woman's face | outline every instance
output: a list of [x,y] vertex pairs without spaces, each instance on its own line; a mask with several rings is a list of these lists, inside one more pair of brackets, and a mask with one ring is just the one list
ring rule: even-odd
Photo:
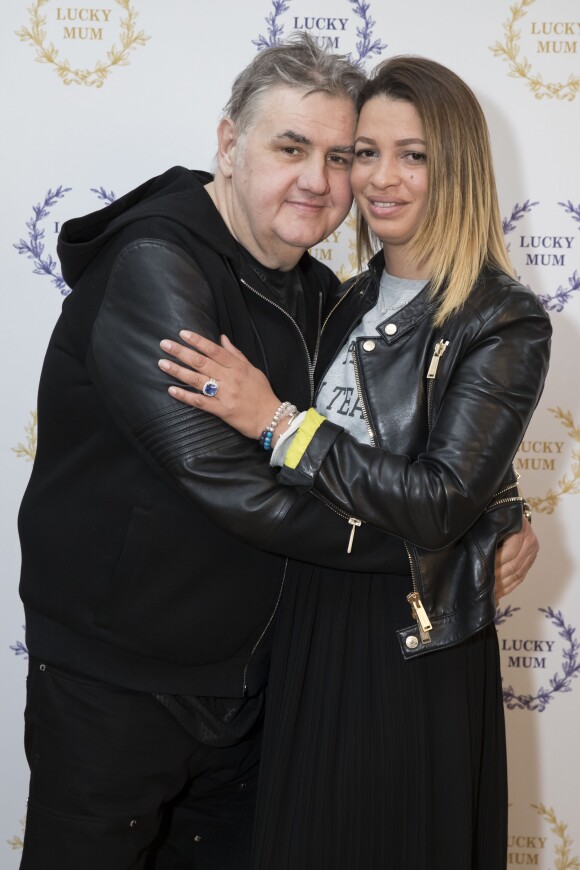
[[411,103],[379,95],[369,100],[361,110],[355,137],[355,157],[351,175],[352,189],[359,208],[370,228],[383,244],[388,267],[391,271],[406,260],[406,247],[425,218],[428,194],[427,161],[423,126],[415,108]]

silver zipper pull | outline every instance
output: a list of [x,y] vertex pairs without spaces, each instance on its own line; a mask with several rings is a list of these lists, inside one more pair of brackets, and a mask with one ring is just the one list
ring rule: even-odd
[[427,379],[435,379],[439,362],[449,344],[448,340],[444,341],[442,340],[436,344],[433,356],[427,374]]
[[413,618],[417,621],[422,641],[425,643],[430,643],[431,639],[429,633],[432,629],[432,625],[418,593],[416,592],[412,592],[407,596],[407,600],[411,605]]
[[362,525],[361,520],[353,517],[348,519],[348,523],[352,526],[351,530],[348,544],[347,549],[347,554],[351,553],[355,535],[356,529]]

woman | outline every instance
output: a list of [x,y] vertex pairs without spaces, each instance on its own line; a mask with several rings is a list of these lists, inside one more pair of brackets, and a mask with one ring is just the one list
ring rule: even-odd
[[499,870],[506,865],[507,803],[505,741],[498,646],[494,626],[493,560],[497,544],[518,525],[521,507],[511,463],[540,395],[548,366],[550,323],[535,295],[514,281],[503,241],[485,118],[472,92],[454,73],[431,60],[401,56],[381,64],[361,93],[351,182],[359,210],[358,251],[368,254],[373,238],[382,244],[365,273],[347,283],[324,346],[334,347],[341,330],[346,342],[322,380],[315,409],[295,414],[225,338],[221,348],[186,332],[197,351],[178,350],[179,359],[197,372],[171,364],[170,372],[199,390],[210,377],[219,382],[218,398],[171,388],[172,396],[217,415],[273,452],[280,484],[308,488],[349,520],[351,547],[357,547],[356,528],[366,522],[390,533],[385,575],[365,575],[342,571],[297,564],[291,566],[278,617],[267,710],[256,835],[256,867],[260,870],[379,870]]

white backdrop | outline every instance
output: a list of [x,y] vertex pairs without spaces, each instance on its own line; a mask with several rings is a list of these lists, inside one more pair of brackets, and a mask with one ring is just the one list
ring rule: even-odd
[[[471,84],[484,106],[491,129],[505,230],[517,272],[542,298],[554,324],[553,360],[545,394],[516,459],[525,493],[535,509],[534,521],[542,551],[525,585],[502,603],[498,614],[510,754],[510,837],[508,865],[557,870],[580,867],[577,740],[580,705],[580,670],[578,566],[580,562],[580,392],[576,373],[580,356],[580,320],[578,131],[580,96],[578,0],[480,0],[416,0],[407,4],[380,0],[140,0],[109,0],[101,7],[64,6],[64,0],[6,0],[2,5],[2,156],[0,161],[2,281],[0,329],[4,391],[0,438],[2,557],[0,663],[3,679],[0,828],[0,868],[18,867],[27,788],[27,769],[21,744],[26,665],[22,609],[18,598],[19,550],[14,520],[34,456],[36,388],[45,348],[65,292],[54,257],[58,228],[64,219],[89,211],[174,164],[208,169],[214,152],[216,123],[235,74],[250,60],[259,43],[306,28],[324,44],[351,54],[367,68],[397,52],[423,54],[450,66]],[[351,272],[352,230],[348,223],[313,252],[345,276]]]

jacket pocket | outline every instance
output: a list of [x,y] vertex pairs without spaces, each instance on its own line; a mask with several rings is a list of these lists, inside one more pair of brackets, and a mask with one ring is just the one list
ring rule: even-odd
[[136,506],[132,509],[126,533],[118,560],[107,583],[104,584],[101,600],[95,609],[95,623],[103,628],[111,630],[115,623],[123,619],[123,614],[139,594],[140,579],[147,563],[148,543],[151,533],[151,509],[141,506]]

